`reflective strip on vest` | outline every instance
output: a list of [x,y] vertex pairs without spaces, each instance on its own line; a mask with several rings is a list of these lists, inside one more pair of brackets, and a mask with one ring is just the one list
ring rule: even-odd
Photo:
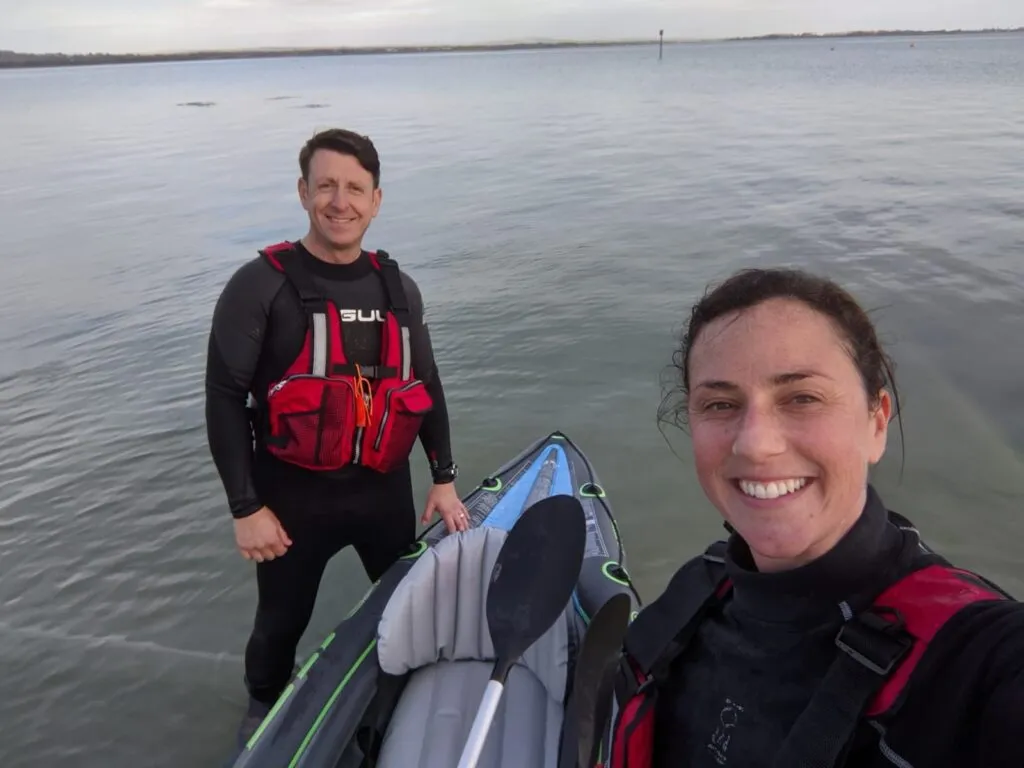
[[327,368],[328,337],[327,330],[327,317],[323,312],[313,313],[312,344],[312,374],[321,377],[326,376]]
[[411,375],[411,354],[410,331],[407,326],[401,326],[402,350],[401,380],[408,380]]

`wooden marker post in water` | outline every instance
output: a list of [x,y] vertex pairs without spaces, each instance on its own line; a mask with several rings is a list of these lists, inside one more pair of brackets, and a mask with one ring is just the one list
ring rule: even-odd
[[662,60],[663,39],[664,29],[659,30],[659,61]]

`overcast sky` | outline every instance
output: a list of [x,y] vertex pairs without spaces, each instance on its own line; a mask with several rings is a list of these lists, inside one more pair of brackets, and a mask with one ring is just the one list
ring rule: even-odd
[[0,0],[0,48],[29,52],[132,52],[234,47],[463,43],[552,38],[595,39],[654,36],[664,27],[666,38],[724,37],[783,32],[817,32],[888,28],[963,28],[1024,26],[1024,0]]

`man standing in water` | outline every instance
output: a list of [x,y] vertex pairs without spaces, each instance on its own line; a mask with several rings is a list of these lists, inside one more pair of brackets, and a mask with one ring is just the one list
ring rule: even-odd
[[363,238],[382,201],[378,153],[369,138],[336,128],[314,135],[299,152],[298,195],[310,221],[307,234],[299,241],[268,246],[233,273],[216,304],[209,339],[205,389],[208,442],[233,515],[236,544],[243,558],[255,561],[259,603],[245,654],[245,683],[251,700],[238,737],[243,745],[286,686],[293,670],[297,645],[308,624],[326,563],[343,548],[353,545],[369,578],[374,582],[414,542],[416,522],[409,458],[418,435],[430,462],[433,481],[421,522],[439,513],[450,532],[468,528],[468,515],[456,492],[447,411],[417,284],[384,253],[363,250]]

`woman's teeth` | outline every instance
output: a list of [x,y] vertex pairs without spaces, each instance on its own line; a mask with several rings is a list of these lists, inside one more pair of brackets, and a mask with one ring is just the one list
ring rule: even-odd
[[773,499],[796,492],[805,486],[808,478],[795,478],[765,483],[743,480],[737,481],[742,493],[755,498],[764,499]]

